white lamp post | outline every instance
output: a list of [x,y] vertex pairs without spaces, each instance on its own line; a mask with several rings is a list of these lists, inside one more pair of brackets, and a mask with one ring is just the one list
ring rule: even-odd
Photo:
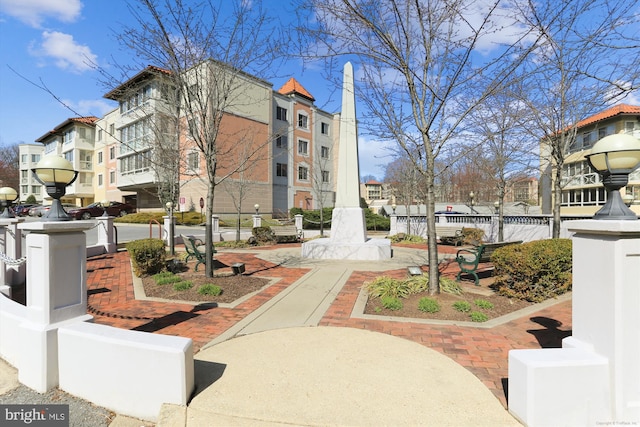
[[4,212],[0,216],[0,218],[13,218],[14,216],[10,210],[11,205],[18,199],[18,194],[13,188],[9,187],[2,187],[0,190],[0,207],[4,208]]
[[260,205],[256,203],[254,206],[255,210],[255,214],[258,215],[259,213],[259,209]]
[[54,199],[51,208],[48,213],[42,217],[42,221],[67,221],[73,219],[64,210],[59,199],[64,196],[66,192],[66,187],[74,182],[78,176],[78,172],[74,170],[72,164],[62,157],[55,155],[50,155],[42,158],[32,170],[37,181],[44,185],[48,194]]
[[170,255],[173,256],[175,255],[175,251],[174,230],[173,207],[173,203],[170,201],[166,203],[166,206],[169,212],[169,229],[168,231],[169,237]]
[[103,217],[107,217],[109,216],[107,210],[107,209],[110,205],[110,201],[105,199],[101,201],[101,205],[103,209]]
[[614,134],[603,138],[596,143],[586,157],[591,166],[601,175],[603,183],[607,191],[607,200],[604,206],[594,215],[594,219],[605,220],[638,220],[637,215],[626,206],[622,199],[619,189],[627,185],[629,174],[640,165],[640,140],[628,134]]

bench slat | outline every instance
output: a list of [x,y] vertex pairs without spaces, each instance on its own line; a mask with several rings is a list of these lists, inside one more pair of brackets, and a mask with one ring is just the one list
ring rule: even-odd
[[459,281],[462,273],[466,273],[471,275],[474,277],[475,285],[479,287],[479,279],[477,275],[478,264],[483,263],[490,262],[491,255],[498,248],[514,244],[521,244],[523,241],[512,241],[508,242],[499,242],[482,244],[473,248],[465,249],[461,249],[457,251],[455,259],[459,266],[460,270],[455,279]]

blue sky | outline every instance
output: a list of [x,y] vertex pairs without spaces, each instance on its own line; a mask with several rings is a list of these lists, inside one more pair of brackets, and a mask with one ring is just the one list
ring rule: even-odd
[[[88,66],[82,58],[90,58],[99,66],[108,68],[115,60],[126,63],[128,52],[122,50],[114,37],[114,32],[124,24],[131,23],[125,0],[0,0],[0,145],[32,142],[68,118],[78,115],[94,115],[99,117],[114,108],[116,104],[102,97],[107,91],[99,82],[99,73]],[[339,97],[319,74],[310,69],[302,70],[287,66],[287,75],[280,69],[273,73],[283,77],[270,80],[276,90],[292,75],[316,98],[316,105],[330,112],[339,111]],[[384,144],[361,137],[359,147],[361,175],[373,175],[380,179],[384,177],[383,165],[389,161]],[[68,109],[45,91],[32,84],[45,86],[73,110]],[[271,0],[275,4],[281,5],[281,0]]]

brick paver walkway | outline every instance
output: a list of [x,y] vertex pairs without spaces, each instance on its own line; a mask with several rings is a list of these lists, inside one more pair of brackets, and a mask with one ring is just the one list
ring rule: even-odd
[[[121,328],[188,337],[193,340],[195,352],[307,273],[308,269],[282,267],[257,258],[251,253],[225,253],[223,248],[215,258],[228,265],[237,262],[245,262],[247,272],[254,272],[261,277],[280,278],[278,282],[233,308],[212,307],[207,305],[195,306],[179,303],[135,300],[128,254],[124,252],[89,258],[87,262],[88,276],[89,312],[95,316],[94,322]],[[361,284],[381,274],[372,272],[354,272],[321,321],[320,325],[367,329],[411,340],[440,352],[466,368],[487,385],[506,407],[505,391],[508,368],[508,350],[515,349],[550,347],[559,347],[561,339],[571,334],[571,301],[564,302],[491,329],[479,328],[350,318]],[[443,252],[454,250],[444,247]],[[389,274],[401,274],[398,270]]]

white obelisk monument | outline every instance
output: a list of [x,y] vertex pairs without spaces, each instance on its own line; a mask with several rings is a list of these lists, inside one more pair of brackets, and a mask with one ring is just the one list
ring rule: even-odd
[[359,165],[358,153],[353,66],[348,62],[344,67],[342,102],[342,108],[340,122],[340,135],[337,168],[337,178],[336,201],[332,216],[330,239],[319,239],[304,243],[302,247],[302,256],[306,258],[331,259],[378,260],[391,258],[391,242],[386,239],[367,239],[366,232],[365,214],[360,205]]

